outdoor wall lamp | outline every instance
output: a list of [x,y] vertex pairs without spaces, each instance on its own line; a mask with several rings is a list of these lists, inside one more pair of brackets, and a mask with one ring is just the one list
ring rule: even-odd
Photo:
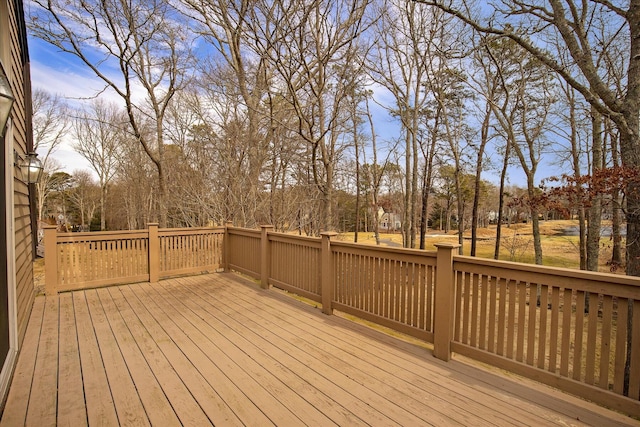
[[5,128],[15,99],[12,91],[6,73],[0,61],[0,136],[4,135]]
[[20,167],[22,172],[22,176],[27,178],[27,183],[32,184],[39,182],[43,171],[43,166],[41,161],[37,157],[37,153],[33,152],[28,153],[24,158],[18,153],[14,150],[14,165]]

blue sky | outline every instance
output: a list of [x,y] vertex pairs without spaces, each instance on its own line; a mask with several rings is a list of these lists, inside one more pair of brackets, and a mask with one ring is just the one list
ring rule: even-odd
[[[67,99],[72,103],[76,103],[78,99],[90,96],[100,90],[101,86],[94,76],[88,73],[85,67],[76,60],[71,55],[59,52],[57,48],[37,38],[30,37],[28,42],[31,62],[31,81],[33,90],[43,89],[54,94],[58,94]],[[84,169],[91,170],[89,163],[79,154],[75,152],[71,146],[71,137],[65,139],[52,156],[60,163],[65,172],[70,173],[78,169]]]

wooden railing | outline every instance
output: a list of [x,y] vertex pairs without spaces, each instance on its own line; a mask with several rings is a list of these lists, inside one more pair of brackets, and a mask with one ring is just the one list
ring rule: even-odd
[[[616,406],[612,394],[629,396],[637,402],[640,397],[640,286],[638,278],[504,262],[469,257],[455,256],[454,269],[456,276],[456,297],[455,324],[452,351],[531,377],[546,383],[591,399],[598,395],[598,400],[610,406]],[[628,384],[625,391],[625,369],[628,376]]]
[[331,240],[335,233],[324,233],[321,239],[274,233],[270,227],[263,227],[262,231],[227,228],[228,266],[241,265],[242,271],[261,281],[263,287],[274,286],[296,293],[321,303],[325,314],[337,309],[433,343],[435,356],[447,360],[455,352],[537,380],[640,418],[640,278],[497,261],[454,255],[457,245],[440,244],[437,252],[367,246]]
[[149,224],[148,230],[105,232],[67,233],[57,233],[55,226],[44,227],[45,263],[45,291],[50,295],[59,292],[79,289],[145,281],[155,282],[161,278],[184,274],[216,270],[222,266],[222,244],[225,228],[159,229],[157,224]]
[[447,361],[455,352],[537,380],[640,418],[640,278],[497,261],[454,255],[457,245],[444,243],[434,252],[363,245],[336,241],[336,233],[325,233],[319,238],[276,233],[270,225],[258,230],[231,227],[159,230],[156,224],[150,224],[146,231],[56,234],[54,227],[45,229],[45,286],[48,294],[75,289],[141,281],[156,281],[163,277],[224,269],[239,271],[259,281],[264,289],[273,286],[301,295],[322,305],[323,312],[330,314],[337,309],[432,343],[434,356]]

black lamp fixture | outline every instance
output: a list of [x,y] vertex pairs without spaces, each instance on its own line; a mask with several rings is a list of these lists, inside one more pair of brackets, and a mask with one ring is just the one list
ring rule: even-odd
[[0,136],[4,135],[5,128],[15,99],[7,76],[1,62],[0,63]]
[[14,165],[20,167],[22,173],[22,177],[25,178],[27,183],[30,184],[38,183],[39,182],[44,168],[42,162],[37,158],[38,154],[34,152],[29,152],[24,158],[18,153],[14,150]]

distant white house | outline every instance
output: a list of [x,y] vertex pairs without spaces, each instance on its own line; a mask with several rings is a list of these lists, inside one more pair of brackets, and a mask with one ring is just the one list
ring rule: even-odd
[[402,226],[401,216],[398,214],[390,212],[385,212],[381,206],[378,210],[379,223],[381,231],[391,232],[400,230]]

